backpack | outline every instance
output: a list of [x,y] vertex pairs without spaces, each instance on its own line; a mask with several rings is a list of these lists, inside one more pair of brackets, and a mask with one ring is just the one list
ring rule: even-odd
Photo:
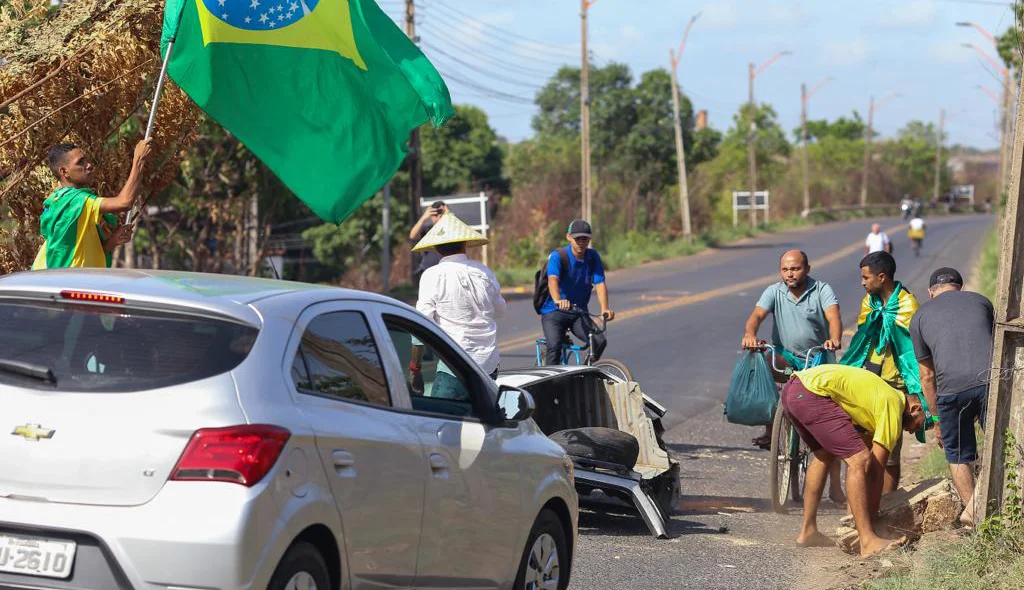
[[[547,268],[548,262],[546,258],[541,267],[535,274],[535,280],[533,296],[533,305],[536,313],[538,314],[550,295],[548,283],[548,277]],[[569,260],[568,247],[561,247],[554,250],[559,254],[560,260],[560,281],[568,270],[570,264]],[[593,275],[593,267],[592,258],[589,248],[587,252],[584,256],[584,261],[587,266],[589,272]]]

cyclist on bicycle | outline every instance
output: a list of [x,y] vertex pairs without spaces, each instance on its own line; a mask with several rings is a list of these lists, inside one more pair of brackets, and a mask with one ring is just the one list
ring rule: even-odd
[[[814,279],[809,274],[811,267],[806,253],[798,250],[788,250],[780,258],[780,281],[765,289],[747,320],[742,345],[746,349],[759,349],[757,334],[759,328],[770,313],[773,317],[772,342],[776,357],[771,365],[783,368],[789,372],[802,369],[807,361],[804,356],[809,349],[822,345],[828,352],[840,349],[843,329],[839,303],[829,283]],[[830,498],[838,504],[845,501],[839,479],[837,463],[831,478]],[[755,445],[768,450],[771,442],[770,425],[766,425],[765,433],[751,441]],[[786,383],[788,374],[775,372],[776,382]]]
[[926,224],[923,218],[916,216],[910,220],[908,230],[908,237],[912,243],[912,247],[916,255],[919,255],[920,249],[922,245],[926,230]]
[[[615,314],[610,307],[603,266],[598,252],[590,247],[592,232],[590,224],[579,218],[569,225],[566,237],[570,245],[553,250],[548,258],[546,270],[549,295],[539,310],[542,317],[542,326],[546,341],[545,364],[550,365],[559,364],[562,344],[567,330],[571,330],[582,342],[588,342],[588,334],[593,332],[593,350],[589,351],[593,361],[599,359],[607,343],[604,333],[594,330],[593,321],[589,314],[588,306],[592,293],[596,291],[602,315],[608,321],[614,320]],[[579,313],[572,311],[574,306],[580,309]]]

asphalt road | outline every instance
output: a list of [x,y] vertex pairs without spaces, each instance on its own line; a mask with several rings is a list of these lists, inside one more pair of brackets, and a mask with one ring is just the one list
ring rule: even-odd
[[[840,301],[845,328],[854,328],[863,291],[859,283],[859,264],[870,220],[830,224],[769,235],[693,256],[610,273],[608,279],[612,307],[620,316],[609,325],[607,356],[627,362],[644,391],[668,407],[666,440],[683,467],[681,513],[672,519],[672,538],[660,541],[649,537],[641,521],[627,509],[618,514],[586,511],[581,518],[581,540],[573,572],[573,588],[790,588],[802,585],[808,563],[832,560],[837,549],[796,550],[792,544],[799,522],[798,506],[785,515],[773,514],[768,507],[767,452],[751,447],[750,440],[759,429],[726,423],[721,410],[746,318],[764,287],[778,280],[778,258],[785,249],[798,248],[809,253],[813,277],[830,283]],[[893,240],[898,279],[922,301],[927,298],[927,281],[932,269],[951,265],[969,277],[992,216],[931,217],[920,258],[913,257],[905,227],[898,218],[878,219]],[[512,301],[510,312],[499,325],[503,368],[526,366],[534,364],[533,339],[540,335],[540,321],[527,297]],[[837,510],[822,510],[823,526],[839,517]],[[759,335],[771,337],[767,321]]]

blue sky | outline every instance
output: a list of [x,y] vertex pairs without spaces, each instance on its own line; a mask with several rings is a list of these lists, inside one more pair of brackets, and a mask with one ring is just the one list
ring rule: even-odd
[[[810,118],[834,118],[856,110],[865,115],[871,94],[878,99],[893,93],[902,94],[875,111],[876,130],[888,137],[913,118],[936,122],[940,107],[948,111],[948,141],[983,148],[996,148],[995,126],[996,106],[977,85],[1001,92],[989,66],[962,43],[973,43],[995,56],[995,49],[975,29],[953,26],[958,21],[974,21],[997,35],[1013,23],[1010,3],[997,0],[598,0],[590,9],[590,47],[599,66],[613,60],[629,65],[635,76],[650,69],[667,66],[669,49],[677,47],[690,16],[702,13],[692,30],[680,67],[680,83],[697,108],[708,110],[711,126],[724,130],[747,95],[747,63],[762,63],[779,50],[793,51],[756,78],[756,100],[774,105],[787,132],[799,125],[801,81],[812,86],[825,77],[835,77],[809,101]],[[579,64],[579,2],[574,0],[417,0],[418,31],[424,50],[447,78],[455,102],[475,104],[487,110],[497,131],[513,142],[531,136],[532,96],[561,63]],[[396,17],[402,12],[401,0],[379,0],[382,7]]]

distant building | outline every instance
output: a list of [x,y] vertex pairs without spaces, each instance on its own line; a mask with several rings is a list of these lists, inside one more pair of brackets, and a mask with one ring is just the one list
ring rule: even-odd
[[696,115],[696,122],[695,127],[697,131],[707,128],[708,110],[699,110]]

